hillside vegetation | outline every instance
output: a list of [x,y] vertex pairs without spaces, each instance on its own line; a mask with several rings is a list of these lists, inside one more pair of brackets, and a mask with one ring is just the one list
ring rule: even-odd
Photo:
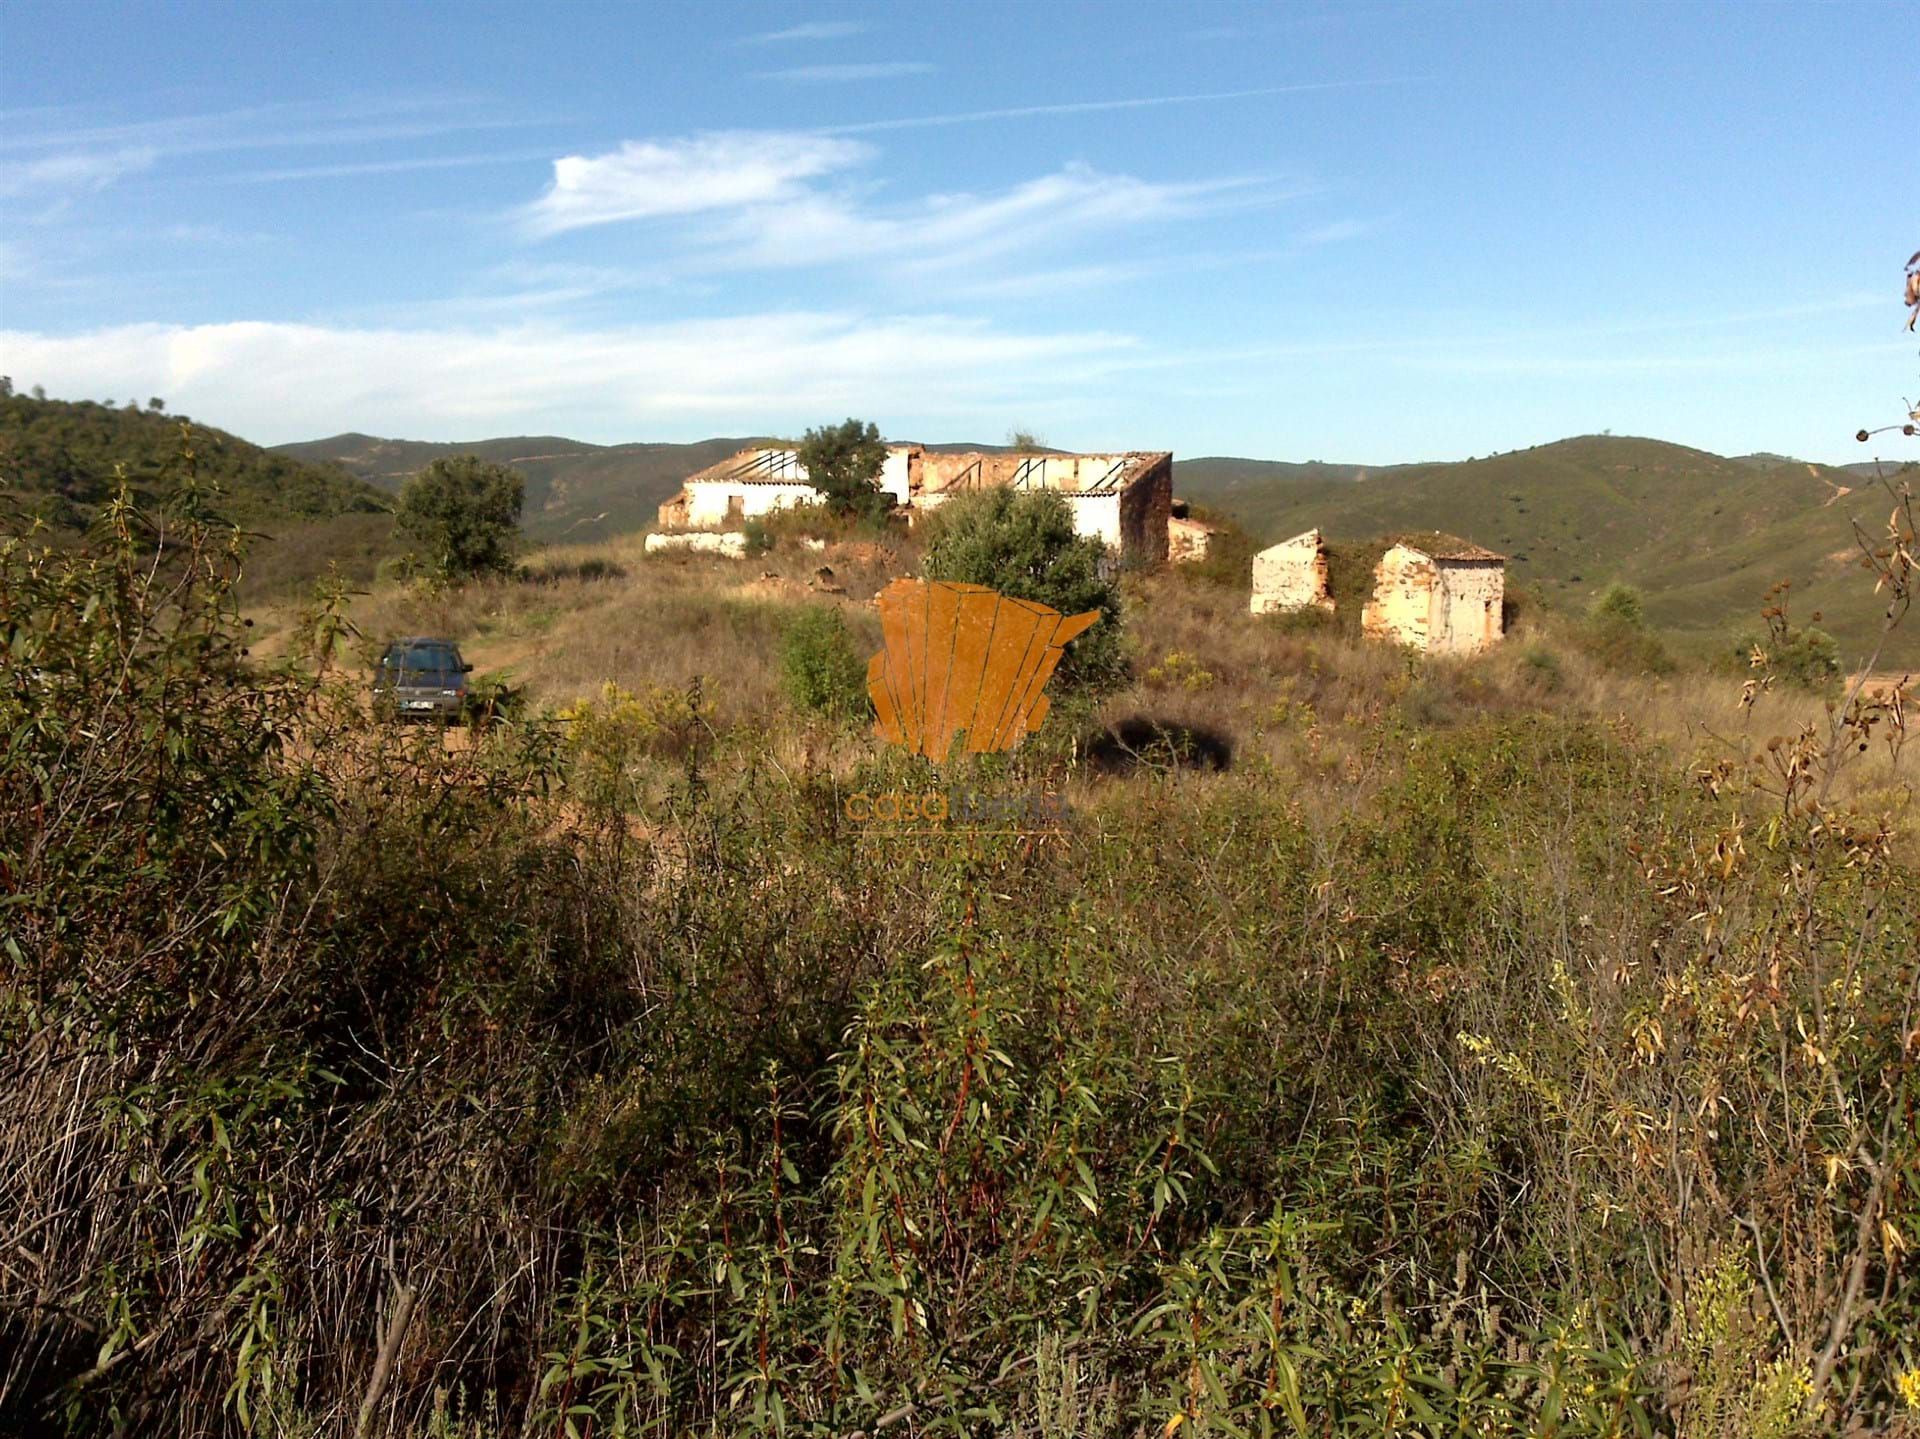
[[58,529],[82,529],[114,490],[116,472],[123,472],[138,502],[150,505],[165,501],[183,479],[179,459],[184,445],[192,449],[196,482],[219,489],[221,510],[241,523],[304,522],[383,513],[389,506],[382,493],[343,472],[269,451],[227,433],[154,408],[121,407],[89,401],[74,402],[10,394],[0,396],[0,493]]
[[[864,595],[918,562],[911,533],[832,533],[813,551],[790,516],[759,563],[641,558],[636,540],[556,552],[469,587],[392,585],[240,624],[226,543],[179,494],[172,513],[99,528],[83,547],[0,546],[0,868],[8,893],[0,965],[0,1431],[493,1439],[591,1435],[1454,1436],[1731,1439],[1920,1434],[1920,1132],[1920,901],[1899,710],[1859,694],[1831,712],[1812,696],[1619,669],[1568,619],[1523,616],[1515,640],[1475,662],[1424,661],[1304,619],[1251,619],[1240,591],[1180,571],[1129,579],[1117,618],[1128,672],[1104,692],[1062,690],[1041,732],[1013,752],[931,766],[877,742],[862,710],[799,699],[780,655],[839,653],[814,679],[857,687],[876,630]],[[367,717],[365,659],[389,633],[456,633],[483,666],[515,658],[521,708],[475,733],[388,729]],[[936,796],[1001,822],[876,825],[874,799]],[[1911,592],[1911,541],[1893,538],[1887,574]]]
[[[1404,529],[1443,529],[1507,554],[1510,586],[1537,585],[1549,599],[1576,611],[1614,580],[1642,589],[1651,621],[1705,649],[1728,649],[1774,582],[1789,578],[1794,616],[1804,623],[1817,611],[1855,664],[1870,648],[1882,609],[1859,579],[1855,518],[1877,533],[1891,502],[1877,483],[1851,471],[1764,455],[1730,459],[1655,440],[1590,436],[1466,462],[1405,465],[1371,472],[1364,478],[1261,477],[1208,461],[1179,465],[1175,483],[1189,497],[1231,513],[1268,543],[1316,526],[1335,539],[1357,540]],[[1920,642],[1909,634],[1884,659],[1892,665],[1920,661]]]

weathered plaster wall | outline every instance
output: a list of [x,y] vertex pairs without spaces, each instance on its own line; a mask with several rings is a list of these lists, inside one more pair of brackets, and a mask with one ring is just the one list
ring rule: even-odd
[[1503,634],[1504,564],[1494,559],[1434,559],[1417,550],[1398,545],[1388,551],[1376,569],[1373,595],[1363,613],[1363,632],[1368,636],[1410,646],[1426,653],[1463,655],[1481,652],[1499,642]]
[[1409,646],[1423,652],[1428,649],[1438,578],[1436,563],[1421,552],[1402,545],[1395,545],[1385,553],[1375,570],[1373,594],[1363,609],[1362,626],[1364,636]]
[[1315,606],[1331,611],[1335,604],[1329,592],[1327,558],[1323,537],[1318,530],[1311,530],[1258,553],[1253,559],[1250,610],[1255,615]]
[[645,539],[644,552],[649,555],[665,553],[688,553],[713,554],[735,559],[744,559],[746,552],[746,537],[740,531],[718,533],[708,532],[695,532],[675,534],[648,534]]
[[1206,557],[1215,531],[1214,527],[1201,520],[1175,516],[1168,521],[1168,560],[1175,564],[1198,562]]
[[1504,567],[1499,561],[1438,561],[1440,584],[1429,641],[1430,653],[1473,654],[1499,643],[1503,633]]
[[[755,517],[785,506],[818,501],[818,492],[802,480],[779,483],[752,483],[698,480],[688,482],[685,488],[688,498],[684,524],[697,528],[710,528],[743,518]],[[737,497],[741,503],[738,512],[730,516],[730,502]]]

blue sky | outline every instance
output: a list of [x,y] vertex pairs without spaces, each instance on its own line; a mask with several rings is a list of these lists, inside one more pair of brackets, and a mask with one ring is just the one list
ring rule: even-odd
[[355,430],[433,440],[550,432],[599,442],[785,431],[854,413],[905,439],[997,441],[1019,426],[1055,445],[1371,462],[1464,457],[1610,428],[1719,449],[1861,459],[1849,436],[1920,383],[1898,303],[1901,263],[1919,242],[1917,4],[1063,4],[872,5],[138,5],[10,0],[0,31],[0,370],[60,397],[148,397],[266,443]]

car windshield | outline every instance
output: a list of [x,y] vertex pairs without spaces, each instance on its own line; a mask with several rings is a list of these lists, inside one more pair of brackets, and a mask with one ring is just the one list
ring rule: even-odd
[[397,672],[403,682],[429,677],[437,680],[459,674],[463,668],[456,649],[446,645],[396,645],[389,648],[383,660],[383,668],[391,672]]

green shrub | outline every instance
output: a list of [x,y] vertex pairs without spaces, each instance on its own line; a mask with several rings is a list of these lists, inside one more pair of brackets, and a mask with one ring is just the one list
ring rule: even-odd
[[1609,615],[1589,619],[1577,625],[1572,632],[1577,647],[1589,657],[1607,668],[1627,673],[1658,675],[1670,673],[1674,667],[1673,659],[1658,635],[1639,624]]
[[505,671],[490,671],[476,674],[469,678],[463,704],[463,722],[471,726],[483,727],[492,723],[524,719],[527,709],[527,699],[524,686],[516,685]]
[[1838,643],[1831,635],[1813,626],[1782,624],[1776,625],[1765,638],[1749,633],[1736,639],[1732,655],[1739,669],[1768,676],[1788,685],[1816,693],[1830,693],[1838,683],[1843,668]]
[[1019,491],[998,487],[948,500],[929,515],[922,571],[927,579],[979,584],[1011,597],[1040,602],[1067,616],[1097,610],[1102,619],[1068,647],[1058,670],[1063,686],[1112,684],[1124,675],[1126,664],[1121,645],[1121,603],[1104,547],[1098,539],[1076,535],[1070,503],[1052,490]]
[[1642,594],[1633,587],[1620,582],[1613,582],[1595,600],[1589,610],[1590,618],[1602,624],[1615,624],[1638,628],[1644,625],[1644,604]]
[[1521,671],[1536,684],[1550,692],[1560,689],[1564,681],[1563,667],[1559,658],[1551,649],[1535,644],[1524,651],[1520,658]]
[[790,700],[803,711],[839,718],[854,718],[867,713],[870,704],[866,689],[867,660],[857,652],[837,607],[810,604],[799,611],[785,629],[781,642],[781,669],[783,685]]

